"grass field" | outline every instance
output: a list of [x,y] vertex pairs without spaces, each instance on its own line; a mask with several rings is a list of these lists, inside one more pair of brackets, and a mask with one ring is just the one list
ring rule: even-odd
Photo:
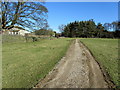
[[118,39],[80,39],[80,41],[82,41],[91,51],[100,64],[104,67],[109,74],[111,78],[117,86],[118,84],[119,86],[118,81],[119,83],[118,78]]
[[3,43],[3,45],[2,49],[3,49],[2,53],[3,57],[2,56],[3,64],[2,62],[3,72],[3,88],[28,88],[32,87],[37,83],[39,79],[44,77],[54,66],[60,59],[64,56],[67,49],[70,44],[71,40],[72,39],[59,39],[49,40],[43,39],[45,40],[41,40],[38,42],[27,42],[29,43],[22,42],[12,43],[12,45],[9,41],[9,43]]
[[25,38],[21,36],[15,35],[2,35],[2,43],[19,43],[17,42],[21,43],[19,42],[25,42]]
[[[2,52],[2,58],[3,76],[3,80],[2,85],[3,83],[3,88],[28,88],[33,87],[36,83],[37,85],[38,80],[44,77],[54,66],[65,54],[66,51],[69,46],[72,39],[67,38],[59,39],[47,40],[49,39],[41,39],[37,42],[31,42],[25,43],[25,39],[22,37],[18,37],[14,38],[14,37],[9,38],[9,36],[4,39],[4,37],[3,36],[4,43],[3,41]],[[106,68],[106,70],[110,75],[115,84],[118,85],[118,40],[116,39],[90,39],[92,38],[86,39],[83,38],[79,40],[82,41],[91,51],[95,57],[98,62]]]

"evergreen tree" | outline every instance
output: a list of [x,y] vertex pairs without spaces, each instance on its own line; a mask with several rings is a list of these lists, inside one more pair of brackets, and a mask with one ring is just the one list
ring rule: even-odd
[[[98,38],[110,38],[117,37],[118,39],[119,35],[118,36],[119,32],[118,23],[116,22],[110,23],[106,23],[103,25],[100,23],[98,23],[97,26],[93,20],[92,18],[91,20],[85,21],[78,21],[72,22],[68,24],[64,27],[63,34],[65,37],[81,37],[85,38],[83,37],[93,38],[97,37]],[[117,30],[114,32],[109,31],[113,29],[113,30]]]

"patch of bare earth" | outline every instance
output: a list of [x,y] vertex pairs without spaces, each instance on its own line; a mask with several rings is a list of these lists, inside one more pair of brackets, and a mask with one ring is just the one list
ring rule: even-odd
[[35,88],[108,88],[108,85],[105,80],[100,68],[98,64],[94,59],[93,57],[85,46],[82,43],[81,44],[77,38],[71,45],[68,51],[67,52],[66,56],[62,58],[52,71],[43,79],[37,84]]

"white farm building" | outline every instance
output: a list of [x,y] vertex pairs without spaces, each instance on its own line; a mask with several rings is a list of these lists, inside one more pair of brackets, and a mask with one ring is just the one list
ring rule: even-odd
[[5,30],[5,32],[3,34],[16,35],[26,36],[24,35],[27,34],[32,33],[26,30],[21,27],[17,26],[13,26],[15,27],[9,30]]

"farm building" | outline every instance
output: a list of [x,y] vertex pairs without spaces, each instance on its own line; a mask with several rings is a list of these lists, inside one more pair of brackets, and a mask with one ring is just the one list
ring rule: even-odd
[[24,35],[27,34],[32,33],[26,30],[21,27],[17,26],[13,26],[15,27],[9,30],[3,30],[3,34],[16,35],[26,36]]

